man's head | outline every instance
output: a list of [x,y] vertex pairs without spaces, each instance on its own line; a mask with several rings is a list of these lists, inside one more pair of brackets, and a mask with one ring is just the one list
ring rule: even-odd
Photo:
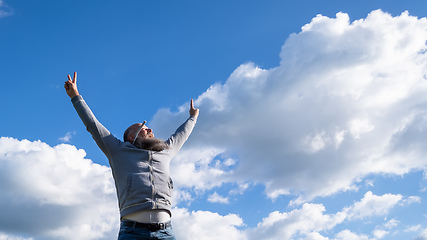
[[152,129],[150,129],[146,126],[145,125],[145,120],[144,123],[138,123],[134,124],[127,128],[124,134],[123,138],[125,142],[129,142],[133,143],[136,139],[137,137],[148,138],[154,137],[154,134],[152,133]]
[[134,124],[127,128],[124,134],[123,138],[125,142],[129,142],[136,146],[136,147],[147,150],[160,151],[166,148],[168,148],[167,147],[166,143],[162,140],[154,137],[154,135],[151,129],[146,126],[145,125],[145,120],[144,123],[138,123]]

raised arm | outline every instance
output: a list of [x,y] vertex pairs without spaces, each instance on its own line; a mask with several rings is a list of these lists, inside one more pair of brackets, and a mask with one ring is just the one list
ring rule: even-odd
[[120,141],[115,137],[97,120],[95,116],[86,103],[81,95],[79,95],[76,82],[77,78],[77,74],[75,71],[73,79],[69,74],[68,77],[68,81],[65,82],[64,87],[68,96],[71,98],[71,101],[79,116],[86,127],[87,131],[90,133],[97,144],[107,157],[110,158],[112,152]]
[[190,106],[190,111],[189,109],[190,117],[180,126],[179,126],[175,133],[171,135],[171,136],[166,142],[170,147],[169,149],[176,152],[174,153],[175,155],[187,140],[196,124],[199,113],[199,109],[195,108],[194,109],[193,99],[191,99]]
[[77,82],[76,84],[77,78],[77,72],[74,72],[73,80],[69,74],[68,77],[68,81],[65,82],[64,87],[68,96],[72,99],[73,98],[76,96],[80,95],[79,94],[77,87]]

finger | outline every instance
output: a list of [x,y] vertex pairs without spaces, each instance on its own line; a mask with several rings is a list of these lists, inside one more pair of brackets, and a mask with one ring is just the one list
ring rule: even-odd
[[77,77],[77,72],[74,72],[73,84],[74,83],[76,83]]
[[192,98],[190,104],[190,109],[194,109],[193,100]]
[[70,75],[66,75],[68,76],[68,80],[71,81],[72,81],[71,76]]

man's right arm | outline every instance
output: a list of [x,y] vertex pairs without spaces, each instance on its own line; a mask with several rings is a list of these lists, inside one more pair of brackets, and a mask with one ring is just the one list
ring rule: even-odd
[[64,87],[68,96],[70,97],[74,107],[82,121],[86,127],[87,131],[90,133],[100,149],[104,152],[104,153],[108,158],[110,155],[110,150],[108,146],[112,145],[119,140],[113,136],[96,118],[86,103],[81,95],[79,95],[76,82],[77,78],[77,72],[74,73],[74,77],[72,80],[70,75],[68,75],[68,81],[66,81]]
[[78,95],[71,99],[71,100],[75,109],[79,116],[82,121],[86,127],[87,131],[91,134],[93,138],[101,150],[109,157],[110,153],[109,150],[110,141],[116,142],[118,140],[98,121],[93,113],[86,103],[81,95]]

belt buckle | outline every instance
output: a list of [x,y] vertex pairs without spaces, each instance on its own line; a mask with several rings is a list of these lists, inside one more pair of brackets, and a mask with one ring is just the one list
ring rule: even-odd
[[153,223],[149,225],[148,228],[150,231],[154,231],[163,230],[165,229],[165,224],[163,223]]
[[165,223],[160,223],[159,222],[158,227],[160,230],[164,230],[166,227],[165,228]]

